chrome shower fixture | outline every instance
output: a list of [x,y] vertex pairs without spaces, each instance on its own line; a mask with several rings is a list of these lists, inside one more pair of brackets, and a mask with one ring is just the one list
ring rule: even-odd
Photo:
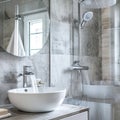
[[81,28],[85,28],[84,27],[86,23],[86,22],[90,21],[93,17],[93,12],[89,11],[87,13],[86,11],[83,15],[81,23]]
[[80,65],[80,61],[74,61],[71,67],[71,70],[79,70],[77,71],[82,70],[89,70],[89,67],[87,66],[82,66]]

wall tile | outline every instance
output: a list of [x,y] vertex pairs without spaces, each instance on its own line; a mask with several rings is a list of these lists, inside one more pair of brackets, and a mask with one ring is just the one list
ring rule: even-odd
[[52,61],[51,66],[52,64],[51,69],[51,79],[52,77],[51,81],[52,79],[51,83],[52,82],[51,84],[54,86],[59,87],[64,87],[68,89],[66,90],[68,90],[70,86],[71,76],[70,65],[71,67],[71,57],[73,56],[67,55],[59,55],[55,54],[53,55],[52,56]]
[[51,14],[52,20],[54,20],[66,22],[70,22],[71,21],[72,7],[72,0],[52,0],[51,3],[52,3],[51,6]]
[[51,28],[52,32],[51,34],[52,48],[52,53],[55,54],[70,54],[71,52],[71,40],[70,35],[71,33],[70,28],[71,30],[71,25],[68,23],[53,21],[51,21]]

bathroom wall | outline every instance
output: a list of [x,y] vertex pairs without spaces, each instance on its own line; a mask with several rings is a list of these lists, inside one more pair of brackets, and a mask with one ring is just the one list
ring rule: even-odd
[[[94,16],[92,20],[87,23],[84,29],[81,29],[80,33],[81,41],[81,55],[78,59],[78,53],[79,55],[78,48],[78,27],[74,25],[74,30],[73,39],[71,35],[72,33],[72,23],[78,19],[78,7],[77,0],[51,0],[51,22],[52,20],[51,29],[52,53],[51,64],[52,68],[51,69],[51,75],[52,85],[59,86],[68,87],[68,99],[66,99],[65,103],[74,104],[80,106],[89,106],[90,110],[90,120],[94,120],[98,119],[103,120],[119,120],[120,116],[119,115],[120,111],[119,98],[116,105],[116,99],[114,102],[112,98],[107,98],[111,93],[118,95],[113,98],[119,97],[117,90],[107,89],[110,87],[117,88],[114,86],[109,86],[115,82],[118,85],[120,81],[120,68],[119,63],[120,65],[119,57],[120,47],[119,38],[120,12],[120,8],[119,1],[117,5],[110,8],[102,9],[89,9],[82,6],[81,9],[81,18],[83,13],[87,11],[93,11]],[[81,98],[75,96],[81,96],[81,82],[82,80],[81,73],[69,71],[68,69],[72,64],[73,60],[78,60],[79,58],[81,62],[81,65],[85,65],[89,66],[89,71],[83,72],[82,74],[84,75],[83,80],[86,84],[90,84],[87,90],[85,86],[83,89],[88,94],[84,94]],[[100,95],[101,90],[104,92]],[[106,93],[104,87],[107,88]],[[102,94],[103,98],[99,98]],[[70,16],[73,15],[73,20]],[[70,96],[73,99],[69,99]],[[105,115],[107,110],[107,116]],[[73,14],[72,10],[73,8]],[[93,93],[96,92],[96,94]]]
[[[55,86],[62,86],[67,88],[69,92],[68,93],[69,95],[78,96],[80,95],[81,87],[81,76],[78,72],[74,71],[70,71],[69,69],[72,64],[74,60],[79,60],[80,58],[81,64],[82,65],[84,65],[89,66],[89,70],[85,72],[83,72],[84,76],[84,82],[87,83],[91,84],[95,84],[102,79],[101,70],[101,52],[100,54],[101,46],[101,29],[99,22],[101,22],[100,16],[101,14],[101,10],[92,10],[93,12],[94,16],[92,20],[87,24],[86,25],[84,29],[81,29],[81,46],[82,55],[79,59],[78,57],[79,51],[78,44],[78,26],[74,26],[74,21],[78,21],[78,1],[76,0],[51,0],[51,42],[52,46],[51,65],[51,77],[52,85]],[[84,12],[88,11],[92,11],[89,9],[85,8],[81,5],[81,16]]]
[[[72,83],[72,88],[76,95],[80,93],[75,89],[78,89],[81,83],[80,84],[81,79],[79,75],[79,73],[69,71],[68,68],[73,64],[71,63],[75,60],[80,60],[81,64],[81,65],[85,65],[89,66],[89,70],[82,73],[83,74],[84,74],[83,78],[85,83],[88,84],[96,84],[100,85],[105,84],[109,85],[114,84],[120,84],[120,69],[119,65],[120,61],[119,54],[120,49],[119,48],[120,44],[119,39],[119,31],[120,7],[120,3],[118,0],[117,5],[103,9],[92,9],[86,8],[82,3],[81,5],[80,14],[80,18],[82,21],[83,14],[88,11],[92,11],[93,12],[93,16],[92,20],[87,23],[83,29],[80,29],[80,41],[81,45],[77,45],[79,44],[78,31],[78,25],[76,24],[78,19],[78,0],[66,0],[66,3],[62,0],[51,0],[51,22],[52,20],[51,29],[52,52],[52,68],[51,77],[53,86],[55,84],[59,86],[59,85],[69,87],[71,81]],[[78,57],[78,54],[80,54],[80,57]],[[81,47],[79,51],[79,46]]]
[[[33,56],[29,57],[19,58],[21,57],[16,57],[7,53],[1,48],[0,49],[0,105],[6,104],[10,103],[8,101],[7,94],[7,90],[18,87],[22,87],[23,82],[22,77],[17,77],[19,74],[23,72],[23,67],[24,65],[28,65],[33,66],[34,70],[34,72],[37,78],[39,78],[48,85],[49,77],[49,38],[47,42],[47,43],[41,51]],[[0,13],[0,39],[2,39],[3,32],[2,21],[3,23],[1,14]],[[46,0],[45,1],[45,2],[47,6],[49,6],[49,2],[46,2]],[[10,25],[8,28],[9,29]]]
[[102,12],[102,72],[102,79],[105,81],[109,81],[109,83],[113,84],[120,85],[120,40],[119,42],[120,36],[120,28],[119,30],[120,24],[120,1],[117,1],[117,4],[109,8],[103,9]]
[[[68,88],[68,95],[73,96],[79,96],[81,91],[81,83],[82,79],[80,74],[75,71],[70,71],[69,69],[72,64],[74,60],[80,60],[81,65],[89,66],[89,70],[81,74],[85,74],[84,75],[83,79],[86,84],[103,84],[107,80],[111,79],[111,81],[113,77],[108,78],[110,75],[108,74],[110,69],[109,62],[112,58],[108,60],[108,57],[104,54],[108,54],[110,51],[107,53],[104,52],[111,49],[104,49],[108,43],[108,39],[104,39],[109,31],[110,29],[101,28],[101,21],[106,26],[107,17],[106,14],[109,15],[108,12],[111,13],[111,9],[103,9],[102,11],[99,9],[94,9],[94,10],[86,8],[83,6],[81,6],[81,19],[84,12],[89,11],[93,11],[94,16],[92,20],[87,23],[84,29],[81,29],[81,37],[80,35],[81,43],[81,47],[80,51],[82,51],[82,57],[78,57],[79,50],[78,45],[78,26],[74,26],[74,22],[73,21],[78,19],[78,0],[51,0],[51,32],[50,36],[51,42],[51,65],[49,62],[49,39],[43,50],[37,54],[31,57],[21,58],[13,56],[5,52],[4,50],[0,49],[0,67],[1,65],[0,74],[0,105],[8,103],[7,94],[7,90],[12,88],[21,87],[22,85],[22,77],[17,79],[17,75],[23,71],[23,65],[32,65],[36,74],[37,78],[40,78],[48,84],[49,79],[49,74],[51,74],[51,86],[60,86]],[[0,16],[0,39],[2,36],[2,20]],[[119,11],[119,7],[111,8]],[[51,70],[49,73],[49,66],[51,66]],[[113,24],[114,19],[109,23]],[[47,6],[48,4],[45,0]],[[104,19],[103,16],[106,16]],[[118,73],[119,71],[117,66]],[[107,75],[108,77],[104,76]],[[112,33],[112,27],[111,28]],[[101,15],[102,12],[102,17]]]
[[72,55],[71,54],[71,28],[72,10],[72,0],[51,0],[51,53],[52,51],[51,58],[51,84],[54,86],[61,86],[69,88],[70,84],[71,76],[71,72],[67,71],[68,67],[70,67],[71,63],[72,63],[71,60]]
[[102,55],[101,50],[101,31],[102,33],[101,28],[101,9],[91,9],[87,8],[83,5],[81,3],[81,21],[82,19],[82,18],[85,12],[90,11],[94,12],[93,13],[93,17],[90,21],[89,20],[86,24],[83,29],[80,29],[80,33],[81,37],[80,36],[81,43],[81,47],[80,52],[81,50],[81,56],[83,56],[79,58],[81,59],[83,65],[88,65],[89,67],[88,73],[89,79],[89,84],[98,84],[102,79],[102,69],[101,60],[102,62],[101,55]]

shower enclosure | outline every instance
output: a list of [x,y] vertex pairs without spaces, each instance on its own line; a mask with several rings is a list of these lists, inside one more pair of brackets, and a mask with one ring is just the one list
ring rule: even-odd
[[[74,64],[75,61],[79,61],[79,64],[77,69],[73,69],[72,75],[71,86],[72,90],[71,91],[72,97],[67,102],[72,104],[89,106],[90,108],[90,120],[119,120],[120,116],[119,114],[120,112],[120,95],[119,93],[120,89],[119,84],[120,86],[120,65],[119,67],[120,61],[120,25],[120,3],[119,1],[109,0],[105,1],[105,0],[100,1],[94,0],[79,0],[78,3],[75,0],[73,3],[73,12],[75,8],[78,4],[78,9],[77,11],[78,15],[73,15],[73,29],[72,33],[74,42],[73,43],[73,57],[72,59]],[[81,70],[81,65],[90,68],[86,70],[82,69]],[[72,63],[72,68],[76,67],[76,63],[74,66]],[[77,88],[77,94],[75,91]],[[78,37],[75,36],[77,35]],[[76,79],[75,77],[76,74]]]

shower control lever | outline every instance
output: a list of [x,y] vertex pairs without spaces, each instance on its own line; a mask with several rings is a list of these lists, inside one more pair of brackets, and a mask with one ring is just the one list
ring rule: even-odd
[[88,70],[90,68],[87,66],[82,66],[80,65],[80,61],[74,61],[72,65],[71,70]]

